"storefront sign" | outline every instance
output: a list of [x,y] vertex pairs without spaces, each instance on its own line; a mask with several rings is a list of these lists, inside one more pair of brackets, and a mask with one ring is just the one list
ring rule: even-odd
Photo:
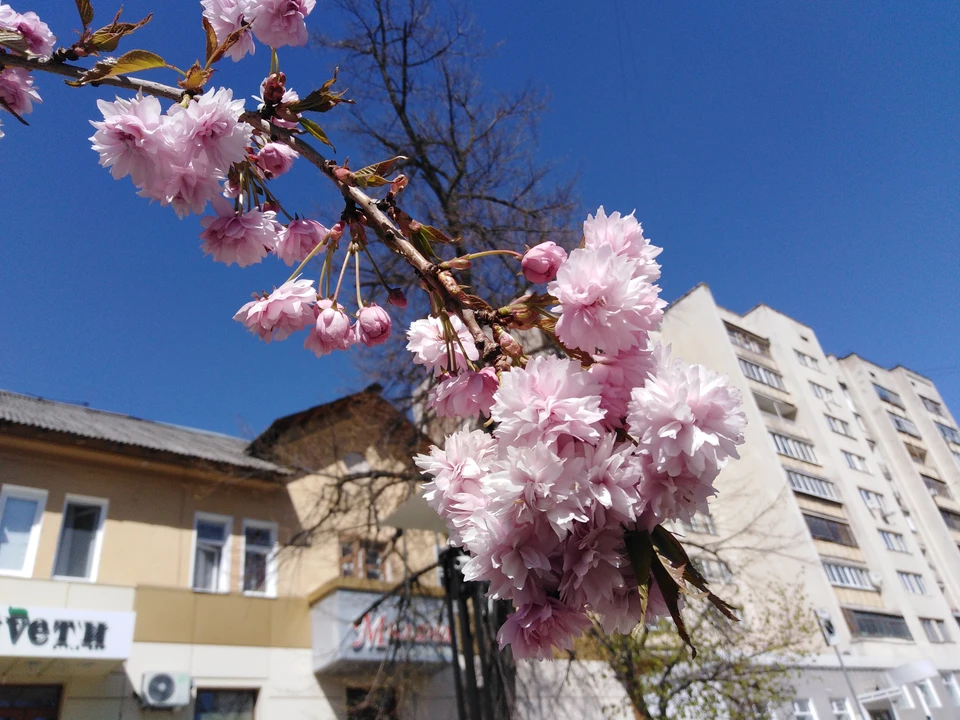
[[337,590],[313,606],[312,611],[314,671],[329,673],[364,672],[374,664],[393,662],[420,667],[425,670],[435,669],[451,662],[449,625],[443,611],[442,600],[434,597],[388,598],[372,612],[365,615],[355,627],[354,621],[379,598],[377,593],[351,590]]
[[91,659],[127,659],[132,648],[135,613],[86,611],[63,608],[47,608],[7,605],[0,606],[0,657],[35,657]]

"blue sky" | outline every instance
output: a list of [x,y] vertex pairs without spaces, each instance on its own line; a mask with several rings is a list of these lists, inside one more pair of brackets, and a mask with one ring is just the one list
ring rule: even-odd
[[[828,353],[855,352],[884,366],[900,363],[932,377],[955,412],[960,411],[960,323],[955,295],[960,273],[960,113],[960,5],[949,3],[712,2],[706,3],[557,2],[550,6],[494,0],[475,5],[488,40],[504,42],[484,70],[490,88],[510,88],[528,81],[550,90],[552,111],[543,118],[540,153],[578,174],[584,214],[598,206],[636,212],[650,237],[664,248],[663,296],[673,300],[698,282],[709,283],[718,302],[740,313],[762,301],[812,326]],[[364,381],[353,366],[356,351],[318,360],[295,340],[265,345],[230,319],[251,292],[283,282],[288,269],[274,260],[246,270],[215,264],[198,250],[198,223],[136,197],[129,181],[113,181],[88,146],[96,97],[113,97],[103,89],[71,90],[50,75],[37,78],[43,100],[25,129],[6,116],[0,148],[0,280],[9,308],[0,329],[0,387],[155,419],[243,435],[259,432],[274,418],[359,388]],[[186,67],[202,50],[198,3],[126,1],[129,18],[155,10],[155,19],[129,47],[164,51],[169,61]],[[322,209],[336,206],[332,189],[304,163],[278,187],[302,213],[324,220]],[[329,67],[311,50],[281,53],[294,86],[306,90],[328,77]],[[268,59],[262,51],[252,60],[225,68],[220,80],[248,97],[256,92]],[[18,0],[15,9],[35,9],[63,39],[80,23],[66,0],[37,0],[29,7]],[[311,20],[319,24],[328,10],[321,1]],[[99,21],[115,9],[98,0]]]

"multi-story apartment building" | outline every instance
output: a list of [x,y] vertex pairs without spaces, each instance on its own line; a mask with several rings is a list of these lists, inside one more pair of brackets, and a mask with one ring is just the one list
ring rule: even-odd
[[[737,581],[762,587],[794,587],[834,628],[834,648],[822,643],[804,661],[793,706],[776,712],[804,720],[851,720],[858,715],[875,720],[960,717],[960,431],[932,381],[903,367],[885,370],[854,355],[839,359],[825,354],[811,328],[762,304],[740,316],[716,304],[708,287],[701,284],[671,305],[666,313],[661,338],[678,356],[725,373],[742,389],[749,424],[740,462],[731,463],[718,480],[719,494],[711,503],[711,516],[686,528],[688,533],[722,549],[725,536],[736,540],[722,555],[736,565]],[[841,662],[848,672],[852,690],[841,671]]]

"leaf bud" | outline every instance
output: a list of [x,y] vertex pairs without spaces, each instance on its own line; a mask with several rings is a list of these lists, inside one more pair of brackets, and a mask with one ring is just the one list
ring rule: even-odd
[[391,288],[389,291],[388,302],[392,305],[401,309],[406,308],[408,304],[407,300],[401,288]]

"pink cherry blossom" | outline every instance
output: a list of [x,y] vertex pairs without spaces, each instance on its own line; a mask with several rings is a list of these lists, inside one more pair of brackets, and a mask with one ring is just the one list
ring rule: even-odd
[[621,568],[629,564],[624,555],[623,534],[619,527],[594,527],[584,524],[578,524],[564,542],[563,563],[563,574],[560,584],[560,597],[566,605],[573,607],[588,605],[594,608],[614,602],[614,592],[625,588],[625,583]]
[[316,309],[317,313],[315,324],[311,328],[303,347],[312,351],[319,357],[329,354],[336,350],[347,350],[355,340],[355,332],[351,325],[349,317],[344,311],[343,305],[335,304],[330,298],[324,298],[318,301]]
[[313,281],[295,279],[286,282],[268,296],[247,303],[234,315],[234,319],[242,323],[251,331],[267,342],[274,340],[283,340],[293,332],[304,329],[314,322],[313,306],[316,302],[316,293],[313,287]]
[[659,326],[665,304],[658,296],[659,288],[633,275],[637,267],[636,262],[617,255],[611,247],[603,246],[596,249],[576,249],[559,269],[556,280],[548,284],[548,290],[560,302],[553,310],[562,314],[556,325],[557,336],[568,347],[580,349],[592,354],[601,351],[611,356],[636,346],[645,344],[647,333]]
[[499,424],[495,433],[505,445],[531,445],[541,442],[549,445],[556,444],[561,437],[569,436],[582,440],[594,440],[600,437],[600,424],[604,416],[600,406],[601,387],[598,381],[581,369],[579,363],[550,356],[537,356],[528,362],[525,368],[516,368],[502,375],[500,388],[495,395],[495,402],[490,415]]
[[276,214],[271,211],[262,211],[254,209],[238,213],[234,209],[233,204],[221,197],[216,196],[210,199],[218,217],[203,217],[200,222],[205,229],[200,233],[200,237],[204,242],[202,246],[204,253],[212,255],[214,260],[229,265],[236,263],[241,268],[260,262],[277,245],[279,226],[275,219]]
[[267,179],[273,179],[287,172],[292,166],[295,159],[299,158],[299,153],[282,143],[270,142],[264,145],[256,155],[256,162]]
[[[239,29],[245,21],[249,23],[252,18],[251,12],[256,5],[255,0],[200,0],[204,9],[203,14],[210,22],[217,37],[218,43],[223,43],[229,34]],[[227,51],[226,55],[236,62],[243,58],[247,54],[255,54],[255,45],[252,33],[247,32]]]
[[392,324],[390,317],[384,309],[372,303],[359,310],[355,326],[356,342],[371,347],[385,343],[390,335]]
[[642,387],[650,373],[654,371],[661,356],[658,345],[653,348],[634,347],[613,356],[601,355],[593,355],[594,362],[587,371],[601,383],[601,408],[605,411],[604,426],[609,429],[620,428],[626,415],[631,392],[634,387]]
[[[447,371],[452,372],[468,368],[467,360],[478,361],[479,353],[472,337],[460,318],[456,315],[450,314],[444,318],[449,321],[449,327],[440,317],[432,316],[412,322],[406,334],[408,339],[406,349],[414,354],[414,362],[433,370],[436,377]],[[456,368],[448,368],[451,349],[455,360]]]
[[315,0],[258,0],[253,21],[253,31],[260,41],[274,48],[286,46],[298,46],[306,44],[308,37],[304,19],[314,10]]
[[477,418],[481,415],[488,418],[494,401],[494,395],[499,387],[499,382],[495,368],[485,367],[478,372],[465,370],[457,375],[444,377],[438,385],[430,391],[428,403],[439,417]]
[[487,498],[482,491],[482,483],[496,454],[496,442],[490,435],[478,430],[461,430],[448,436],[445,440],[443,450],[433,445],[429,455],[418,454],[414,459],[421,471],[432,479],[423,485],[424,491],[423,497],[448,523],[451,528],[451,538],[460,541],[459,531],[472,520],[477,512],[486,506]]
[[328,231],[324,226],[315,220],[303,219],[297,219],[292,221],[285,227],[281,231],[276,249],[277,256],[288,266],[301,262],[326,238]]
[[631,442],[618,443],[614,433],[605,433],[597,445],[581,443],[572,446],[572,451],[583,459],[584,474],[579,483],[579,496],[582,504],[598,524],[615,526],[633,522],[643,509],[644,503],[640,495],[639,486],[643,477],[643,465],[640,458],[635,454],[635,448]]
[[555,598],[548,598],[542,603],[521,605],[514,613],[510,615],[498,633],[498,640],[501,650],[509,643],[514,656],[519,659],[532,658],[543,660],[552,658],[552,648],[573,650],[573,637],[581,635],[591,622],[582,611],[570,608]]
[[618,211],[607,216],[602,206],[598,209],[596,217],[590,215],[583,224],[584,240],[584,247],[588,249],[597,249],[603,246],[610,246],[617,255],[628,258],[637,262],[633,275],[652,283],[660,278],[660,265],[653,260],[663,251],[658,247],[650,244],[649,240],[643,236],[642,227],[633,214],[622,216]]
[[113,102],[98,100],[97,105],[104,117],[104,121],[90,121],[97,130],[90,139],[94,150],[100,154],[100,165],[111,169],[111,174],[116,180],[130,175],[133,182],[141,187],[149,182],[159,161],[158,154],[162,151],[163,139],[159,133],[162,119],[160,102],[155,97],[149,96],[127,100],[118,98]]
[[31,11],[21,14],[16,12],[8,5],[0,4],[0,29],[10,30],[19,34],[23,37],[27,44],[29,52],[37,56],[49,57],[54,49],[56,38],[46,23],[41,20],[36,13]]
[[145,197],[157,200],[164,206],[171,205],[178,216],[182,218],[191,213],[202,214],[208,201],[220,195],[219,172],[212,170],[204,159],[197,158],[184,164],[170,163],[158,163],[138,194]]
[[565,250],[550,240],[539,244],[527,251],[523,256],[521,264],[523,274],[528,281],[535,284],[544,283],[554,279],[560,266],[567,258],[567,254]]
[[208,169],[222,178],[231,165],[245,159],[253,129],[246,123],[238,122],[245,106],[242,100],[233,100],[232,89],[221,88],[216,90],[210,90],[190,102],[185,108],[177,104],[171,106],[167,113],[174,121],[165,124],[165,135],[169,144],[177,155],[185,155],[189,158],[204,157],[208,163]]
[[652,510],[662,519],[689,518],[697,509],[705,510],[706,498],[714,493],[712,483],[729,457],[738,458],[737,445],[742,444],[746,419],[740,406],[741,392],[728,385],[727,379],[699,365],[690,366],[677,358],[662,364],[644,386],[633,390],[627,421],[630,434],[639,440],[641,453],[649,458],[641,493],[650,503]]
[[560,539],[567,534],[575,521],[584,522],[588,519],[577,494],[578,483],[584,472],[583,461],[578,458],[569,458],[562,462],[546,445],[539,443],[531,447],[505,446],[505,457],[494,465],[494,470],[485,478],[484,491],[490,498],[488,509],[495,515],[509,517],[513,524],[518,526],[546,520]]
[[[591,608],[598,616],[602,627],[605,633],[610,634],[617,633],[627,635],[641,622],[640,601],[637,583],[632,567],[627,563],[622,570],[621,583],[615,584],[610,598],[596,598]],[[656,619],[650,612],[651,603],[648,599],[647,620]]]
[[17,115],[23,115],[31,113],[33,108],[33,103],[41,103],[42,101],[38,92],[33,87],[34,81],[29,72],[22,68],[8,67],[0,70],[0,97]]

